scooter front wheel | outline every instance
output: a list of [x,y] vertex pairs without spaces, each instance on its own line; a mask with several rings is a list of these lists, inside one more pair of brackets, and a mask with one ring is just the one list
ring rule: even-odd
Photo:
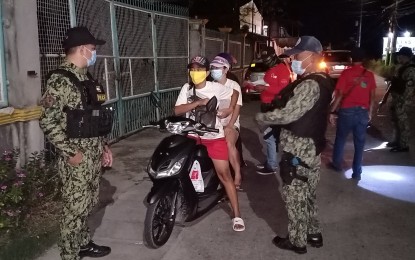
[[144,238],[147,246],[151,248],[157,248],[165,244],[168,240],[172,232],[175,223],[174,204],[174,192],[166,193],[165,196],[160,197],[156,202],[148,206],[144,226]]

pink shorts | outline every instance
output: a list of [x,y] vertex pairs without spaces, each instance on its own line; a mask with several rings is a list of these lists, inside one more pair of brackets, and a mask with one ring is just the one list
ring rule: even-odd
[[190,137],[197,140],[197,143],[203,144],[207,148],[208,154],[211,159],[220,160],[228,160],[228,152],[227,143],[225,139],[226,138],[212,139],[202,139],[189,136]]

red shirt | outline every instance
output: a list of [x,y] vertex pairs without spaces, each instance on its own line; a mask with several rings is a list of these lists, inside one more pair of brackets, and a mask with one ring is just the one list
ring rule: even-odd
[[264,81],[269,85],[265,90],[261,92],[260,98],[262,103],[271,103],[275,96],[285,87],[290,83],[291,79],[291,74],[289,68],[283,63],[281,63],[267,70],[264,77]]
[[340,91],[343,95],[343,99],[341,103],[341,108],[348,108],[360,106],[369,109],[370,103],[370,94],[372,90],[375,90],[376,86],[374,75],[373,73],[369,71],[364,69],[362,65],[355,65],[351,68],[343,71],[338,80],[336,86],[336,90]]

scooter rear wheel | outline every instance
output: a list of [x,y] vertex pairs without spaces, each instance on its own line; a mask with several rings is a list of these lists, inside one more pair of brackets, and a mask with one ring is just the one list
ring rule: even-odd
[[147,246],[151,248],[157,248],[165,244],[168,240],[172,232],[175,222],[175,215],[173,211],[174,193],[170,193],[165,196],[160,198],[159,200],[148,206],[144,226],[144,238]]

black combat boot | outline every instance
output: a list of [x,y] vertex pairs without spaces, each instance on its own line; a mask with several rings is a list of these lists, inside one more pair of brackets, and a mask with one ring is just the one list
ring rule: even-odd
[[298,247],[292,244],[289,239],[288,237],[282,238],[278,236],[276,236],[272,241],[274,245],[281,249],[294,251],[295,253],[299,254],[303,254],[307,253],[307,249],[304,245],[304,247]]
[[80,247],[80,250],[79,255],[81,258],[84,257],[102,257],[107,255],[110,254],[111,250],[111,248],[106,246],[101,246],[97,245],[91,240],[87,245],[83,246]]
[[323,246],[323,240],[322,235],[321,233],[318,233],[314,234],[308,234],[307,237],[307,243],[311,245],[310,246],[317,248],[319,248]]

